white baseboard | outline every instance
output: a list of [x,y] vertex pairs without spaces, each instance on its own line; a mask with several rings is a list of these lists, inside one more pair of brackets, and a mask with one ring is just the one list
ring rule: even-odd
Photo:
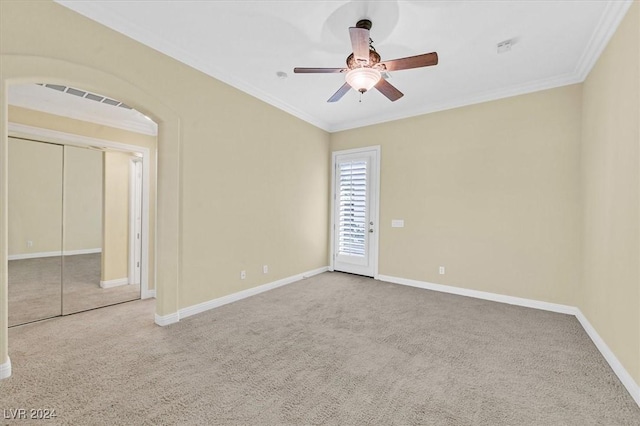
[[91,248],[93,249],[89,249],[69,250],[63,251],[63,255],[67,256],[72,255],[93,254],[102,252],[102,248]]
[[41,252],[20,254],[10,255],[6,258],[9,260],[18,260],[38,258],[53,257],[76,255],[86,254],[101,253],[103,249],[99,248],[94,248],[92,249],[85,249],[75,250],[59,251]]
[[184,308],[175,313],[163,316],[156,315],[155,319],[155,323],[162,326],[177,322],[181,319],[216,308],[223,305],[237,301],[286,285],[314,276],[327,271],[329,267],[324,267],[309,271],[245,290]]
[[0,364],[0,380],[3,379],[10,377],[12,373],[12,370],[10,358],[9,359],[8,357],[6,362],[2,364]]
[[176,323],[179,321],[179,316],[178,312],[175,313],[162,316],[155,314],[155,323],[160,326],[166,326],[171,324]]
[[6,258],[9,260],[19,260],[37,258],[54,257],[58,257],[62,256],[63,252],[61,251],[53,251],[49,252],[44,252],[32,253],[18,254],[10,255]]
[[580,310],[576,307],[498,294],[420,281],[383,275],[379,275],[378,279],[382,281],[457,295],[493,301],[503,303],[537,309],[572,315],[576,317],[603,356],[637,404],[640,406],[640,387],[631,376]]
[[104,289],[111,288],[124,285],[128,285],[129,281],[128,276],[124,278],[116,279],[104,281],[100,281],[100,287]]
[[382,281],[409,286],[446,293],[509,304],[566,314],[576,315],[577,308],[571,306],[516,297],[450,286],[408,279],[383,275],[379,275],[378,279]]
[[156,297],[156,291],[155,289],[149,290],[142,289],[141,294],[141,298],[142,300]]
[[580,310],[581,309],[576,308],[577,312],[576,317],[583,327],[586,332],[594,343],[603,356],[637,404],[640,406],[640,387],[620,362],[613,352],[604,341]]

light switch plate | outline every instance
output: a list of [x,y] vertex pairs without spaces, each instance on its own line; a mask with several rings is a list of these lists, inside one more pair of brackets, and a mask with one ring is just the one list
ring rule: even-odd
[[391,223],[391,227],[394,228],[403,228],[404,226],[404,220],[402,219],[392,219]]

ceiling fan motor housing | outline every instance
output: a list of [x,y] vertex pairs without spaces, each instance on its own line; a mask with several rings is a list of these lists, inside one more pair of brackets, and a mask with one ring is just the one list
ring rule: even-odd
[[365,67],[372,68],[380,62],[381,58],[379,54],[373,50],[369,50],[369,65],[364,65],[356,61],[353,53],[348,56],[346,60],[347,67],[350,69],[362,68]]
[[370,20],[366,19],[361,19],[363,20],[359,20],[356,25],[356,28],[361,28],[365,29],[370,30],[372,26],[372,22]]

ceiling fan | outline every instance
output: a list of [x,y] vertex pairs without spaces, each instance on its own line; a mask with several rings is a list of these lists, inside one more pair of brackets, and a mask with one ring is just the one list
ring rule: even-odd
[[438,65],[438,56],[436,52],[381,62],[381,58],[373,46],[370,37],[370,31],[372,24],[371,20],[364,19],[357,22],[356,27],[350,27],[349,31],[353,52],[346,59],[347,68],[294,68],[294,73],[346,73],[345,77],[346,83],[334,94],[326,102],[335,102],[339,100],[352,88],[362,94],[374,87],[391,101],[396,101],[405,95],[382,77],[382,73],[388,71],[394,71]]

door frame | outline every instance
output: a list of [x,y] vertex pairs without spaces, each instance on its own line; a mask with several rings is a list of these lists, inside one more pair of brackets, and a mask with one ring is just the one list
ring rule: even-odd
[[106,148],[126,152],[132,152],[141,155],[142,167],[142,250],[141,275],[141,299],[145,299],[155,297],[155,290],[149,289],[149,249],[150,183],[150,152],[149,148],[101,139],[68,133],[16,123],[8,122],[8,136],[38,138],[46,142],[83,147],[91,147]]
[[376,172],[371,181],[371,194],[375,195],[371,208],[371,212],[374,217],[374,231],[373,240],[369,248],[372,252],[374,279],[378,279],[379,273],[378,268],[379,252],[380,218],[380,201],[381,147],[378,145],[352,149],[336,151],[332,151],[331,174],[330,209],[330,238],[329,271],[334,271],[334,266],[336,254],[335,249],[335,233],[336,219],[335,215],[336,193],[335,183],[337,165],[336,160],[339,155],[360,154],[375,151],[375,162]]
[[[142,249],[142,241],[140,241],[140,248],[136,243],[136,236],[138,233],[142,234],[142,222],[138,229],[137,212],[138,208],[142,206],[142,181],[143,183],[142,173],[138,174],[138,166],[143,170],[142,159],[141,157],[136,156],[130,159],[129,190],[129,253],[128,278],[129,284],[140,284],[141,277],[138,274],[137,269],[141,270],[142,259],[141,255]],[[140,267],[136,267],[136,259],[140,257]],[[141,223],[142,221],[142,212],[140,212],[141,216]]]

